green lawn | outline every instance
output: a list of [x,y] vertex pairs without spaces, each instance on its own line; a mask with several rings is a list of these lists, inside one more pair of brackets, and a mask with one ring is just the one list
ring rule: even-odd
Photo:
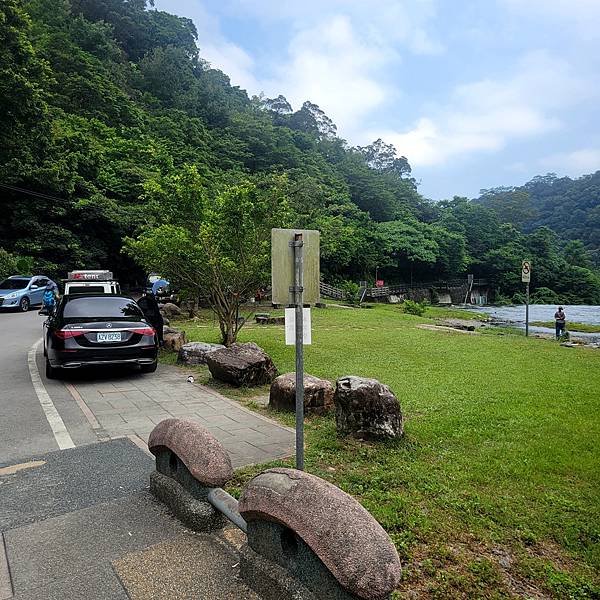
[[[600,333],[600,325],[596,325],[584,323],[574,322],[567,322],[567,330],[575,332],[596,333]],[[531,325],[550,328],[554,329],[555,325],[555,321],[534,321]]]
[[[405,418],[405,438],[397,442],[377,445],[337,438],[333,417],[309,418],[306,429],[306,463],[308,471],[330,480],[359,499],[385,527],[396,544],[406,567],[401,597],[410,589],[432,598],[488,598],[552,596],[558,598],[600,598],[600,350],[562,348],[554,342],[515,335],[475,335],[418,329],[415,325],[434,321],[401,313],[397,306],[379,305],[371,309],[330,308],[313,311],[313,345],[305,348],[306,372],[332,380],[347,373],[376,378],[390,386],[399,399]],[[240,341],[255,341],[269,353],[282,373],[294,370],[294,348],[284,346],[283,327],[248,324],[241,332]],[[179,324],[192,340],[219,341],[215,321],[205,316],[201,320]],[[268,388],[257,390],[234,390],[221,384],[220,391],[245,401],[258,393],[268,393]],[[251,468],[238,472],[234,489],[259,469]],[[430,310],[430,317],[449,316],[442,310]],[[207,371],[200,369],[201,379],[208,380]]]

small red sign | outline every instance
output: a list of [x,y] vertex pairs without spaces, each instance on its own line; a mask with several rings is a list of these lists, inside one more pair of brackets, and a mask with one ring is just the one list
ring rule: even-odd
[[377,280],[376,283],[376,287],[380,288],[384,287],[384,280]]

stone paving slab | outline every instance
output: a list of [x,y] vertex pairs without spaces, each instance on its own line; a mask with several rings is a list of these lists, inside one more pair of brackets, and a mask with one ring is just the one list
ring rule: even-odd
[[234,467],[265,462],[289,456],[294,453],[294,431],[247,409],[205,386],[188,383],[186,374],[177,367],[160,364],[157,373],[143,374],[137,372],[89,373],[97,378],[70,381],[108,435],[112,438],[135,435],[146,442],[151,431],[161,420],[172,417],[192,419],[208,429],[222,442],[230,453]]
[[132,600],[260,600],[256,594],[244,585],[238,576],[239,555],[216,535],[184,533],[174,538],[154,545],[147,549],[129,554],[113,562],[114,568]]

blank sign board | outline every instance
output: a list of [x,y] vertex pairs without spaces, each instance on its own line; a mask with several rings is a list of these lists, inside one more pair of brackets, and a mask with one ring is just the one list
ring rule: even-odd
[[294,284],[294,249],[289,245],[294,239],[295,234],[303,233],[303,285],[304,289],[303,296],[303,304],[312,305],[320,302],[320,232],[316,230],[288,229],[272,229],[272,251],[271,255],[272,277],[272,303],[277,304],[288,305],[294,303],[293,295],[289,290]]
[[[295,345],[296,341],[296,329],[295,331],[296,321],[295,308],[285,308],[285,335],[286,345]],[[312,341],[311,312],[311,308],[303,308],[303,345],[311,345]]]

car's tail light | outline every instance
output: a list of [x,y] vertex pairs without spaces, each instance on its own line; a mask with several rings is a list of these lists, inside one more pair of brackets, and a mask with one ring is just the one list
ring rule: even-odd
[[137,328],[129,330],[130,331],[135,334],[138,334],[146,336],[154,336],[156,332],[154,328],[150,327],[143,327],[141,328]]
[[54,330],[53,335],[57,338],[63,340],[81,336],[89,332],[86,330],[75,330],[63,329],[61,330]]

